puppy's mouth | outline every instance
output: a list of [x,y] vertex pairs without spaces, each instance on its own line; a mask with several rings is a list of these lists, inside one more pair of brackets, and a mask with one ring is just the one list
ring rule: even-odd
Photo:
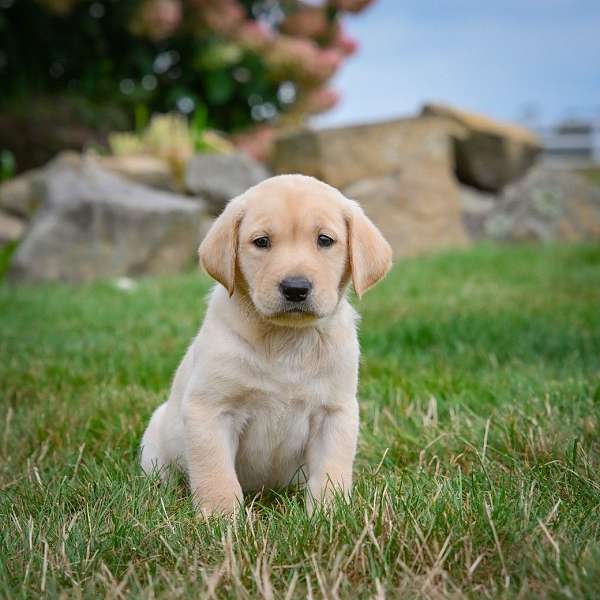
[[267,321],[280,326],[298,327],[311,326],[317,321],[327,316],[327,314],[319,311],[312,299],[308,297],[305,301],[299,302],[287,301],[281,298],[275,299],[268,299],[264,301],[259,297],[254,298],[250,296],[253,305],[260,316]]
[[287,317],[298,318],[306,318],[310,319],[319,318],[320,315],[313,311],[307,308],[295,307],[289,307],[275,312],[270,315],[270,318],[283,318]]
[[286,303],[278,310],[272,312],[268,315],[268,319],[274,323],[283,324],[294,324],[298,325],[303,324],[309,324],[323,317],[311,307],[306,305],[295,305]]

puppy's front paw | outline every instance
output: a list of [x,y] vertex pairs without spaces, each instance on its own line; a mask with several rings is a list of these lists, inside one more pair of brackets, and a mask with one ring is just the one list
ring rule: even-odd
[[347,487],[340,485],[336,486],[329,480],[323,485],[313,482],[309,482],[306,491],[306,509],[310,517],[318,509],[324,511],[330,510],[337,501],[341,499],[347,503],[350,499],[350,494],[351,490]]
[[239,510],[243,503],[243,496],[241,490],[232,493],[222,494],[211,494],[203,493],[199,490],[196,490],[193,495],[194,503],[197,511],[204,516],[220,516],[235,515]]

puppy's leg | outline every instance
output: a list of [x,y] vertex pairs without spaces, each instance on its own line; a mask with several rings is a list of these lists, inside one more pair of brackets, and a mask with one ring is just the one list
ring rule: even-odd
[[207,514],[222,513],[233,513],[243,500],[243,493],[235,471],[235,458],[238,442],[231,415],[218,414],[206,409],[198,402],[187,402],[184,419],[184,429],[186,460],[191,489],[197,508]]
[[154,412],[142,439],[140,460],[141,466],[144,472],[149,475],[153,472],[157,471],[163,481],[167,476],[168,461],[165,455],[161,438],[161,433],[162,423],[167,404],[163,403]]
[[348,405],[326,413],[315,425],[315,429],[312,433],[306,455],[309,478],[307,492],[307,507],[311,514],[317,503],[322,502],[328,504],[336,490],[349,497],[352,485],[352,470],[356,449],[358,433],[358,406],[354,398]]

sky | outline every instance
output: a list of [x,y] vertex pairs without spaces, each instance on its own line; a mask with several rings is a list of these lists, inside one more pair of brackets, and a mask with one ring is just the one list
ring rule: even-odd
[[594,115],[600,117],[600,0],[376,0],[374,5],[357,16],[350,16],[345,21],[348,32],[359,40],[361,46],[357,54],[348,60],[332,83],[342,95],[342,102],[335,109],[315,119],[315,126],[329,126],[380,120],[414,114],[425,101],[440,101],[506,120],[523,120],[523,114],[530,113],[539,124],[548,124],[564,117]]

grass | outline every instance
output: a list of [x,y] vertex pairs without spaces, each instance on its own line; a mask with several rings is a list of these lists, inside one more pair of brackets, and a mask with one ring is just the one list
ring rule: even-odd
[[197,519],[182,479],[165,486],[141,476],[137,463],[138,443],[150,413],[165,397],[173,371],[198,326],[209,281],[196,274],[142,281],[134,291],[124,293],[109,282],[80,287],[56,286],[14,289],[0,285],[0,367],[2,422],[0,437],[0,594],[6,598],[47,597],[334,598],[586,598],[597,598],[600,567],[600,246],[494,247],[486,247],[401,262],[385,282],[361,301],[363,359],[360,390],[362,426],[352,505],[337,504],[332,514],[307,518],[299,495],[274,491],[248,500],[246,511],[237,521]]

